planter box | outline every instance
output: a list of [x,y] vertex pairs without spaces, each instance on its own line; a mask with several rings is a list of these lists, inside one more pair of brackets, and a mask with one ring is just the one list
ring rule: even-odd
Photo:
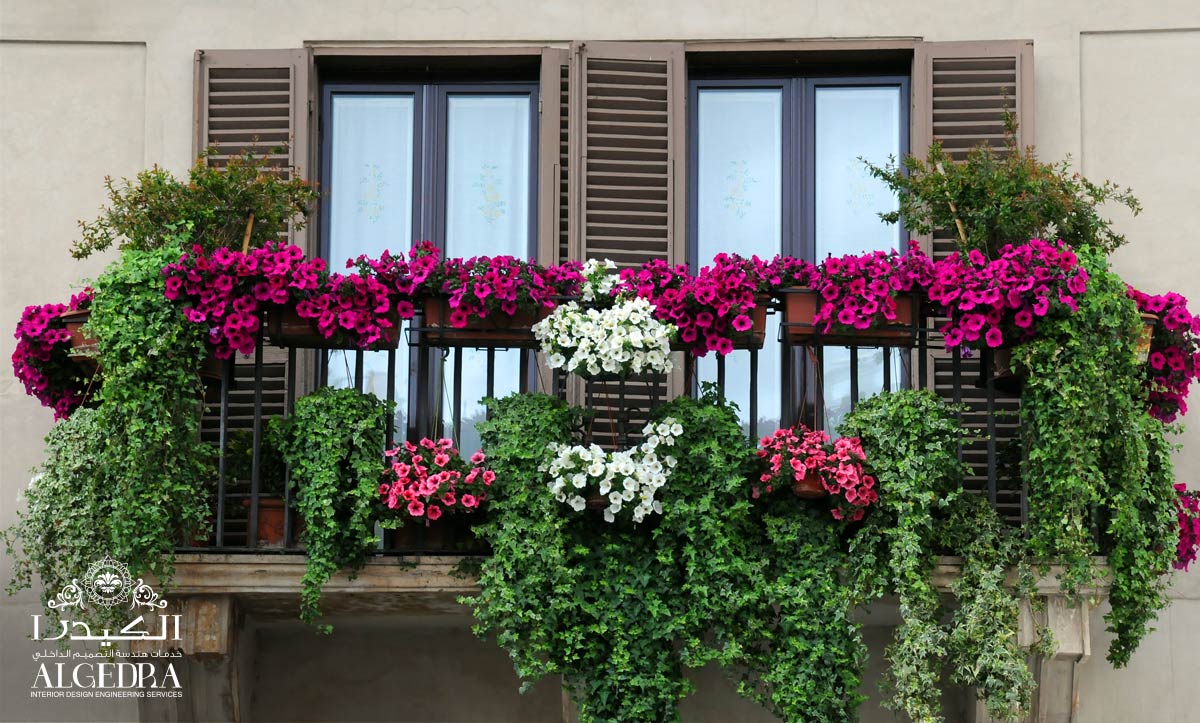
[[393,326],[385,330],[380,340],[365,348],[351,342],[338,340],[346,333],[336,334],[328,340],[319,332],[313,320],[300,318],[293,306],[268,308],[266,316],[266,335],[273,345],[284,347],[377,351],[398,348],[401,333],[399,315],[394,312],[388,314]]
[[536,348],[537,343],[530,327],[550,314],[553,310],[544,308],[537,312],[520,312],[512,316],[497,312],[490,313],[486,318],[470,317],[465,327],[455,328],[450,323],[451,310],[447,297],[433,297],[425,300],[421,339],[424,344],[441,347],[487,348]]
[[1145,313],[1140,314],[1142,324],[1136,346],[1137,357],[1140,364],[1146,364],[1149,358],[1154,332],[1160,319],[1157,314]]
[[[736,332],[730,337],[734,350],[762,349],[765,343],[766,329],[766,319],[769,302],[769,298],[763,297],[756,300],[756,306],[750,313],[753,326],[745,332]],[[675,339],[671,344],[671,351],[688,351],[694,346]]]
[[914,293],[900,293],[896,295],[896,320],[888,321],[879,316],[871,328],[859,330],[837,326],[828,333],[823,333],[811,323],[823,301],[818,291],[807,287],[789,287],[778,290],[784,301],[784,315],[783,328],[787,341],[794,345],[913,347],[916,340],[916,321],[918,317],[918,299]]

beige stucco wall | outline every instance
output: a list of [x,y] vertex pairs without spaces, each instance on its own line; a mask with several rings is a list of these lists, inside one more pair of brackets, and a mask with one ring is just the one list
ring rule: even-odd
[[[1200,264],[1196,260],[1192,213],[1199,195],[1200,41],[1200,4],[1193,0],[1081,0],[1002,2],[979,0],[924,2],[821,0],[617,0],[422,0],[417,2],[284,0],[121,0],[105,3],[52,0],[1,0],[0,5],[0,245],[0,328],[11,328],[24,304],[63,299],[78,279],[97,273],[104,261],[73,262],[67,252],[76,219],[90,217],[102,199],[103,175],[129,175],[152,162],[183,172],[191,154],[193,49],[294,47],[317,41],[527,41],[589,39],[797,38],[911,36],[934,40],[1031,38],[1035,41],[1036,134],[1043,158],[1072,154],[1089,177],[1110,177],[1133,186],[1147,209],[1143,217],[1119,220],[1133,242],[1116,260],[1129,281],[1149,290],[1175,289],[1200,302]],[[1200,708],[1191,704],[1200,657],[1200,572],[1177,579],[1174,605],[1128,671],[1116,673],[1099,659],[1107,640],[1098,631],[1093,642],[1097,657],[1081,668],[1080,722],[1200,721]],[[29,702],[30,648],[24,642],[34,597],[0,598],[0,718],[11,720],[124,720],[136,715],[132,705],[55,706]],[[0,375],[0,526],[12,523],[17,492],[26,484],[51,418],[6,372]],[[685,710],[688,721],[740,718],[707,684]],[[260,661],[286,660],[320,653],[269,631],[260,637]],[[1200,474],[1200,431],[1183,435],[1179,478],[1195,482]],[[258,671],[261,686],[320,685],[320,677],[299,681],[280,665]],[[0,352],[7,360],[14,340],[0,333]],[[447,697],[447,711],[472,701]],[[7,579],[10,562],[5,558],[0,573]]]

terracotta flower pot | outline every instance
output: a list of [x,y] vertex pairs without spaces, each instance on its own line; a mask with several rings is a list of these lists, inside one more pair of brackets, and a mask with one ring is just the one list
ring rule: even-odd
[[450,321],[452,310],[446,297],[430,297],[425,300],[422,327],[423,340],[433,346],[479,348],[534,348],[536,343],[531,327],[551,313],[551,309],[542,308],[537,312],[520,311],[512,316],[499,312],[490,312],[486,318],[469,317],[464,327],[453,327]]
[[[266,334],[271,343],[283,347],[357,350],[361,348],[357,344],[344,340],[345,334],[336,334],[331,338],[327,339],[318,331],[315,320],[300,318],[294,306],[289,305],[282,307],[269,307],[266,314]],[[391,311],[387,317],[393,325],[382,330],[382,338],[364,349],[374,351],[398,348],[401,334],[399,314]]]
[[828,496],[828,492],[825,488],[821,480],[819,473],[815,470],[809,470],[804,478],[793,483],[793,491],[796,496],[806,499],[818,499]]
[[[764,346],[766,334],[766,319],[769,302],[767,297],[756,298],[756,306],[749,313],[753,325],[745,331],[739,332],[735,330],[731,333],[730,339],[734,350],[760,349]],[[694,345],[676,339],[670,345],[672,351],[689,351]]]
[[824,302],[818,290],[807,287],[788,287],[778,290],[784,300],[784,315],[783,326],[787,340],[792,344],[818,344],[830,346],[877,346],[910,347],[914,345],[916,336],[915,320],[917,315],[918,301],[914,293],[896,293],[896,319],[887,321],[880,314],[873,325],[866,329],[855,329],[836,325],[826,334],[811,322]]
[[[1027,375],[1027,371],[1024,367],[1014,364],[1012,358],[1012,347],[1001,347],[992,350],[992,367],[991,371],[993,387],[998,391],[1013,394],[1020,393]],[[985,386],[981,384],[977,386]]]
[[[282,547],[284,543],[285,522],[286,512],[283,498],[260,496],[258,500],[258,521],[257,538],[259,547]],[[246,498],[241,504],[249,511],[252,501]]]

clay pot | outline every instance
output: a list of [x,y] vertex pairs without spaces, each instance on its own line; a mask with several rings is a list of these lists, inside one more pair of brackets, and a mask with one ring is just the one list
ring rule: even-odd
[[872,326],[866,329],[835,328],[829,333],[822,333],[813,325],[812,320],[823,303],[819,292],[809,287],[788,287],[778,290],[784,300],[784,314],[783,329],[789,343],[802,345],[815,344],[831,346],[875,346],[910,347],[914,345],[916,337],[916,319],[918,304],[916,295],[911,293],[896,294],[896,320],[885,320],[880,316]]
[[455,328],[450,324],[451,310],[447,297],[430,297],[425,300],[423,322],[421,331],[424,341],[433,346],[479,348],[531,348],[537,346],[531,327],[550,314],[552,310],[544,308],[536,312],[520,312],[512,316],[497,312],[490,313],[486,318],[470,317],[465,327]]
[[[265,319],[266,333],[271,343],[281,347],[357,350],[361,349],[356,344],[340,341],[337,334],[333,338],[327,339],[318,331],[314,321],[299,317],[294,306],[268,308]],[[364,350],[375,351],[398,348],[401,334],[399,314],[392,312],[389,316],[393,326],[383,330],[383,337]]]
[[793,488],[793,493],[797,496],[806,499],[818,499],[828,496],[828,492],[821,481],[819,473],[815,470],[807,471],[806,477],[798,481],[794,481]]

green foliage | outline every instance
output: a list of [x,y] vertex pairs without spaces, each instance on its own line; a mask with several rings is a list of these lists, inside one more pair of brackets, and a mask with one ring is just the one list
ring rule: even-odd
[[497,475],[488,522],[478,530],[495,551],[482,565],[479,595],[463,600],[474,608],[480,636],[492,634],[509,653],[520,676],[530,680],[557,673],[579,705],[582,721],[677,721],[676,705],[689,689],[682,668],[735,657],[737,641],[746,639],[748,602],[758,594],[756,562],[746,554],[751,509],[746,500],[744,481],[751,454],[734,412],[713,398],[675,400],[658,411],[655,417],[674,416],[685,429],[671,453],[680,461],[664,497],[664,514],[657,527],[605,523],[598,518],[559,507],[538,470],[550,442],[572,443],[581,427],[581,413],[546,395],[528,395],[488,401],[492,417],[479,425],[490,464]]
[[785,491],[770,499],[770,512],[764,517],[761,549],[767,568],[764,580],[755,579],[753,584],[762,585],[756,617],[767,625],[746,630],[755,637],[747,640],[736,670],[745,671],[738,684],[740,693],[761,703],[782,721],[855,721],[863,697],[858,692],[867,651],[861,636],[861,626],[851,618],[856,595],[840,578],[840,570],[848,564],[839,535],[841,525],[833,519],[825,505],[806,502]]
[[[1144,636],[1153,629],[1150,625],[1168,602],[1165,593],[1168,578],[1166,574],[1174,557],[1178,531],[1175,513],[1174,473],[1171,458],[1172,445],[1165,439],[1166,427],[1159,421],[1142,412],[1135,418],[1133,427],[1125,432],[1130,439],[1123,442],[1110,441],[1114,454],[1142,454],[1146,462],[1146,474],[1139,476],[1128,474],[1114,478],[1113,483],[1105,492],[1105,504],[1110,517],[1108,531],[1110,543],[1106,548],[1112,583],[1109,593],[1110,610],[1105,617],[1108,631],[1114,635],[1107,657],[1117,668],[1126,665]],[[1140,466],[1138,460],[1130,459],[1115,465],[1132,471]]]
[[[1080,297],[1078,313],[1046,323],[1037,338],[1013,350],[1013,360],[1029,372],[1022,392],[1021,419],[1026,451],[1023,475],[1029,490],[1028,552],[1044,566],[1055,561],[1066,568],[1060,577],[1065,590],[1073,593],[1096,581],[1098,571],[1092,556],[1108,552],[1113,583],[1109,628],[1117,636],[1109,650],[1109,660],[1118,666],[1126,663],[1157,611],[1164,605],[1158,573],[1168,570],[1172,538],[1170,504],[1173,475],[1161,425],[1149,418],[1135,349],[1140,323],[1135,303],[1126,296],[1124,282],[1108,268],[1107,262],[1098,251],[1082,251],[1079,259],[1089,273],[1088,292]],[[1097,547],[1096,531],[1108,533],[1108,549]]]
[[152,250],[128,250],[95,282],[96,294],[88,324],[99,343],[99,359],[105,381],[97,396],[100,404],[95,425],[104,430],[105,444],[96,469],[105,476],[111,498],[110,541],[106,552],[128,564],[133,576],[149,572],[166,581],[172,569],[172,550],[181,533],[198,533],[206,527],[209,513],[207,491],[216,479],[213,448],[200,441],[203,385],[197,371],[206,353],[203,327],[187,321],[178,307],[165,301],[162,267],[178,258],[188,234],[173,231],[163,247]]
[[1011,570],[1022,567],[1023,543],[1017,530],[1006,527],[982,497],[962,494],[954,503],[951,518],[939,527],[940,547],[960,553],[963,558],[961,573],[951,586],[958,606],[953,614],[946,643],[952,665],[951,679],[957,684],[974,687],[986,703],[992,720],[1019,723],[1030,709],[1035,682],[1026,660],[1026,652],[1018,643],[1020,600],[1018,592],[1010,587],[1008,576]]
[[[83,581],[89,566],[109,548],[112,513],[112,494],[102,465],[107,432],[99,423],[99,414],[95,409],[82,408],[52,428],[46,439],[45,459],[24,495],[27,505],[26,511],[18,511],[18,522],[3,533],[7,553],[14,562],[13,577],[6,589],[10,595],[32,586],[34,573],[40,580],[44,613],[48,622],[43,629],[56,630],[60,619],[59,612],[44,604],[72,581]],[[88,622],[117,629],[126,624],[125,609],[93,606],[84,613]]]
[[[325,387],[297,401],[292,417],[272,419],[270,432],[289,466],[296,489],[295,504],[306,525],[300,537],[307,549],[307,568],[302,580],[300,618],[312,624],[320,617],[319,605],[322,587],[336,570],[347,568],[356,572],[365,562],[367,552],[377,541],[374,528],[377,491],[383,469],[381,459],[385,441],[385,424],[388,404],[371,395],[354,390]],[[332,628],[326,624],[321,629],[328,633]]]
[[857,590],[864,601],[876,598],[890,588],[898,595],[902,622],[884,654],[890,665],[883,681],[889,696],[884,705],[906,714],[913,721],[940,721],[940,666],[947,652],[947,634],[940,624],[940,598],[931,578],[934,565],[935,513],[946,509],[961,492],[963,469],[956,452],[961,433],[954,411],[931,392],[910,390],[878,395],[859,404],[840,425],[839,434],[861,438],[870,469],[879,483],[880,500],[857,535],[851,540],[849,558],[854,561]]
[[72,256],[83,258],[118,243],[120,248],[146,251],[159,248],[170,240],[166,230],[183,218],[194,223],[193,241],[210,251],[219,247],[241,247],[250,215],[255,216],[249,246],[257,247],[278,237],[279,229],[291,222],[294,228],[302,228],[317,197],[317,192],[294,172],[286,178],[275,170],[266,156],[255,156],[251,151],[233,158],[222,168],[207,164],[205,159],[215,151],[210,150],[202,154],[190,171],[186,183],[157,166],[139,173],[134,181],[124,179],[119,186],[111,177],[104,179],[110,204],[91,222],[79,221],[82,238],[73,245]]
[[879,166],[867,163],[870,174],[888,185],[899,197],[899,210],[879,215],[889,224],[902,220],[911,234],[929,234],[935,229],[955,230],[957,221],[961,221],[966,238],[958,240],[962,250],[979,249],[993,259],[1004,244],[1021,242],[1033,238],[1062,238],[1077,249],[1094,248],[1108,253],[1125,244],[1125,236],[1113,229],[1110,220],[1100,215],[1098,207],[1107,202],[1120,203],[1136,215],[1142,210],[1130,189],[1123,189],[1109,181],[1094,183],[1071,170],[1069,157],[1053,165],[1038,161],[1032,147],[1021,149],[1017,144],[1015,123],[1009,115],[1005,146],[1002,153],[984,144],[969,150],[964,162],[956,163],[936,141],[924,160],[908,155],[898,164]]

